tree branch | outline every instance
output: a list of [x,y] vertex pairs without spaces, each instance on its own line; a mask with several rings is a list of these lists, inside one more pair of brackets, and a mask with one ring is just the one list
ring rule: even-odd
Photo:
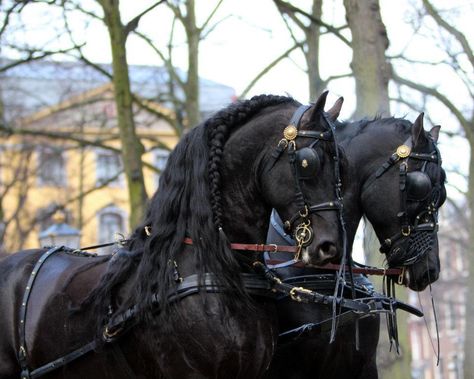
[[149,12],[161,4],[167,2],[167,0],[162,0],[152,5],[136,16],[125,25],[124,29],[125,39],[127,38],[130,32],[135,30],[137,28],[141,18],[142,17],[147,13]]
[[290,53],[296,49],[301,47],[304,43],[298,43],[293,46],[287,50],[268,65],[251,81],[243,91],[239,97],[240,98],[244,98],[255,84],[267,73],[281,61],[285,58],[288,57]]
[[469,121],[465,117],[450,100],[436,89],[428,87],[401,77],[392,69],[392,79],[396,82],[403,85],[407,86],[418,91],[431,96],[435,98],[448,108],[455,116],[458,120],[465,130],[468,137],[474,137],[474,131],[470,129]]
[[307,18],[311,21],[325,28],[332,33],[344,43],[348,46],[351,47],[351,42],[339,32],[338,28],[326,23],[320,19],[314,17],[310,14],[302,10],[287,2],[280,0],[274,0],[278,8],[280,6],[287,10],[286,12],[290,11],[295,13],[299,13]]
[[[219,0],[216,4],[216,5],[211,12],[208,17],[204,22],[200,28],[199,27],[200,32],[204,31],[207,27],[207,26],[210,22],[221,5],[223,1],[224,0]],[[215,24],[212,28],[213,29],[215,28]],[[207,34],[209,34],[208,32]]]
[[444,29],[454,37],[460,44],[468,58],[470,62],[472,67],[474,68],[474,54],[465,35],[455,28],[442,18],[430,2],[429,0],[423,0],[423,4],[428,13],[435,21],[440,27]]

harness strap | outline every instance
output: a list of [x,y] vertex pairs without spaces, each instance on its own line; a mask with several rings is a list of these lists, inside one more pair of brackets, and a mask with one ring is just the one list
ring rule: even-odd
[[[253,244],[231,243],[230,248],[234,250],[264,252],[272,253],[285,252],[296,253],[298,248],[297,246],[290,246],[271,244]],[[379,268],[367,266],[362,267],[352,267],[353,273],[371,275],[399,275],[402,273],[402,269],[398,268]],[[301,262],[297,262],[292,265],[299,268],[308,267],[312,267],[320,269],[335,270],[339,270],[342,265],[329,263],[322,266],[306,266]],[[285,263],[285,260],[275,259],[269,259],[265,261],[271,265]],[[191,238],[186,237],[183,242],[188,245],[193,245],[193,242]],[[345,265],[347,270],[349,265]]]
[[[171,302],[175,302],[187,297],[198,293],[203,290],[209,293],[214,293],[221,292],[223,287],[219,285],[218,278],[214,273],[205,273],[202,279],[196,274],[191,275],[183,278],[182,282],[178,284],[175,290],[168,295],[167,301]],[[270,291],[272,288],[269,282],[260,276],[253,274],[241,274],[243,283],[248,290],[255,295],[266,296],[273,295]],[[134,317],[137,311],[136,306],[133,306],[125,311],[112,317],[108,323],[107,328],[113,338],[108,338],[106,342],[112,342],[118,335],[114,332],[119,329],[123,329],[123,325]],[[162,301],[156,293],[152,297],[153,304],[158,306]],[[119,335],[123,334],[122,330]]]
[[97,341],[93,341],[71,352],[66,355],[55,360],[32,371],[30,374],[30,378],[33,379],[40,377],[52,371],[64,366],[73,361],[92,351],[97,347]]
[[[378,268],[369,266],[357,267],[352,266],[352,270],[354,274],[377,275],[383,276],[388,275],[399,275],[402,273],[402,269],[398,268]],[[295,262],[292,266],[300,268],[309,267],[320,269],[332,270],[337,271],[341,268],[341,264],[335,264],[329,263],[322,266],[316,266],[312,265],[310,266],[306,265],[301,262]],[[280,264],[286,262],[285,260],[275,259],[269,259],[265,262],[270,265],[275,265]],[[347,264],[345,268],[348,269]]]
[[57,246],[49,249],[44,253],[36,263],[29,277],[22,300],[19,317],[19,347],[18,358],[21,369],[21,379],[30,379],[31,375],[28,366],[28,354],[26,344],[26,321],[28,304],[32,288],[38,273],[46,260],[52,255],[62,250],[64,246]]
[[333,139],[333,132],[329,130],[330,131],[321,132],[309,130],[299,130],[298,132],[298,136],[300,137],[307,138],[311,138],[319,140],[330,141],[334,140]]
[[338,305],[344,308],[350,309],[356,312],[367,313],[370,309],[367,305],[359,301],[343,298],[336,297],[329,295],[324,295],[319,293],[302,287],[298,287],[284,282],[279,278],[269,269],[265,265],[260,262],[255,262],[254,267],[263,273],[268,280],[273,284],[273,288],[278,291],[290,296],[292,300],[299,302],[312,303],[319,303],[327,305],[332,305],[334,302]]
[[[423,312],[422,312],[416,308],[392,298],[387,298],[384,294],[374,293],[376,295],[358,299],[362,301],[370,307],[370,311],[367,313],[358,313],[351,310],[345,311],[337,315],[337,321],[339,326],[346,325],[375,314],[382,313],[392,314],[399,309],[407,312],[419,317],[423,317]],[[313,335],[317,335],[330,332],[333,319],[329,318],[319,322],[313,323],[307,323],[293,329],[288,330],[279,334],[279,343],[285,343],[290,339],[294,340],[310,333]]]
[[[167,300],[173,302],[178,301],[186,297],[197,293],[203,290],[210,293],[219,292],[223,289],[218,283],[218,277],[214,274],[207,272],[202,280],[195,274],[184,278],[182,282],[178,285],[176,291],[169,295]],[[62,367],[86,354],[95,350],[97,346],[97,340],[94,340],[75,350],[55,360],[37,368],[30,372],[27,365],[27,360],[26,353],[24,356],[21,379],[35,379]],[[134,306],[113,317],[106,326],[102,337],[104,342],[109,343],[115,342],[127,330],[135,324],[135,321],[126,326],[126,325],[135,315],[137,310]],[[265,279],[253,274],[242,274],[242,279],[246,288],[256,295],[273,297],[270,283]],[[44,264],[44,257],[48,257],[56,251],[60,251],[63,247],[56,247],[51,249],[41,257],[37,264]],[[128,377],[132,378],[136,377],[125,360],[123,365]],[[123,353],[119,347],[113,349],[114,353],[120,362],[123,358]],[[155,305],[159,305],[161,301],[155,293],[152,300]],[[34,270],[37,273],[36,265]]]
[[[339,199],[327,202],[316,205],[313,205],[306,208],[307,210],[306,218],[308,214],[312,214],[324,211],[340,211],[342,208],[342,203]],[[289,232],[292,226],[296,221],[296,220],[304,218],[300,213],[297,213],[291,217],[285,225],[285,231]]]
[[[233,250],[248,251],[264,252],[266,251],[271,253],[282,252],[286,252],[297,253],[297,246],[290,246],[271,244],[253,244],[235,243],[231,243],[229,247]],[[188,245],[193,245],[192,238],[187,237],[182,241]]]

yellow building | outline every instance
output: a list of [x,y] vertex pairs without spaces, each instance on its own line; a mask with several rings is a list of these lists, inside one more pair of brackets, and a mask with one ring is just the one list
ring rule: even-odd
[[[120,143],[116,126],[116,114],[112,84],[106,84],[29,115],[17,123],[16,129],[20,134],[0,136],[0,147],[1,210],[3,217],[3,249],[8,252],[26,248],[38,247],[38,233],[51,225],[54,212],[58,209],[64,209],[68,223],[82,232],[81,246],[113,241],[116,232],[128,235],[128,195],[120,157]],[[150,197],[157,188],[159,172],[165,165],[169,151],[177,142],[176,132],[169,123],[146,111],[135,108],[135,119],[138,133],[146,150],[144,160],[149,166],[144,169],[147,191]],[[150,101],[147,105],[171,116],[171,112]]]

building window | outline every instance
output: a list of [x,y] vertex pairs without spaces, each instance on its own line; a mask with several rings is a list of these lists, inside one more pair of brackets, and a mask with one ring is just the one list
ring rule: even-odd
[[[101,210],[98,214],[98,228],[99,244],[114,242],[117,238],[117,234],[125,234],[125,212],[115,206],[111,205]],[[102,253],[111,253],[115,247],[113,246],[109,247],[103,248],[101,250]]]
[[39,152],[38,173],[37,173],[39,185],[46,186],[53,186],[62,187],[66,185],[66,179],[65,160],[63,154],[60,150],[49,148],[42,148]]
[[97,153],[96,168],[96,182],[97,186],[107,185],[116,186],[120,186],[122,183],[122,179],[121,175],[123,168],[121,160],[119,155],[111,152],[101,151]]
[[156,149],[155,152],[154,165],[157,170],[159,170],[159,172],[157,175],[156,182],[158,186],[159,182],[160,175],[166,167],[170,152],[168,150],[162,149]]

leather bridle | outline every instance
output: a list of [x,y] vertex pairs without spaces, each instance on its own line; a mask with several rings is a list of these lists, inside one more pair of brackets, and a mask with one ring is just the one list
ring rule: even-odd
[[[284,223],[285,230],[293,235],[297,244],[297,249],[295,260],[298,260],[302,249],[310,244],[313,238],[314,234],[309,216],[320,212],[331,211],[337,211],[341,225],[344,226],[343,215],[342,182],[339,151],[331,121],[323,112],[322,116],[330,127],[325,131],[300,130],[300,123],[303,116],[310,107],[309,105],[301,105],[295,112],[290,120],[289,125],[283,130],[283,138],[278,142],[277,146],[271,156],[271,160],[268,165],[270,171],[286,149],[288,153],[289,162],[292,168],[295,185],[295,196],[297,207],[300,209]],[[335,190],[335,200],[330,201],[311,206],[301,187],[303,180],[314,179],[314,175],[305,175],[304,170],[312,164],[317,164],[312,160],[317,160],[317,154],[314,148],[319,141],[324,141],[333,142],[334,146],[334,152],[333,156],[334,164]],[[314,141],[310,146],[299,149],[297,147],[296,141],[297,137],[314,139]],[[343,239],[345,240],[345,233]]]
[[[367,183],[365,187],[368,188],[379,178],[393,166],[399,163],[399,176],[400,210],[397,215],[400,221],[400,231],[390,237],[385,239],[380,248],[380,252],[386,254],[388,263],[391,267],[398,266],[410,266],[420,261],[432,249],[438,230],[438,211],[441,199],[441,159],[439,151],[435,143],[431,141],[433,149],[430,153],[418,153],[412,151],[412,140],[410,136],[376,172],[374,176]],[[431,180],[426,173],[426,167],[429,162],[437,164],[438,168],[435,183],[431,186],[431,190],[426,199],[410,199],[409,189],[410,185],[410,175],[421,173],[428,178],[423,180]],[[409,216],[408,207],[409,201],[420,202],[426,202],[426,206],[413,218]],[[415,171],[408,171],[410,160],[423,162],[421,170]]]

